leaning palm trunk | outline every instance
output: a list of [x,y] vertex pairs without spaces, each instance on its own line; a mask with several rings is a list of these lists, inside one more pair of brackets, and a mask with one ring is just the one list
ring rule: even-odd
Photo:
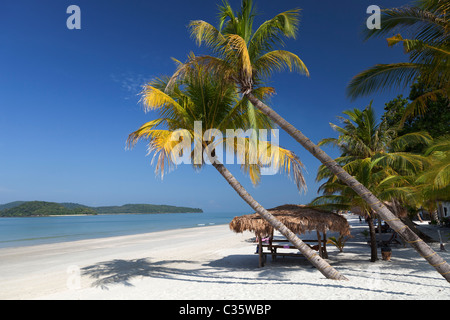
[[283,235],[328,279],[339,280],[347,280],[347,278],[342,275],[311,249],[289,229],[264,208],[252,197],[223,164],[213,163],[213,165],[239,195],[264,219],[270,223],[272,227],[279,231]]
[[330,157],[301,132],[279,115],[272,109],[263,103],[250,92],[243,92],[254,106],[270,118],[320,161],[344,183],[353,189],[379,216],[383,220],[408,243],[432,266],[450,283],[450,265],[410,229],[364,186],[349,174]]

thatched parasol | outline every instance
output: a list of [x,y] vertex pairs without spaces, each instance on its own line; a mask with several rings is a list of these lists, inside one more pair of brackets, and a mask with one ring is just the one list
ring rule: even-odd
[[[344,236],[350,235],[350,228],[347,219],[335,213],[317,209],[302,205],[287,204],[267,210],[273,215],[294,233],[301,234],[315,230],[324,233],[328,231],[338,232]],[[264,237],[273,235],[273,229],[271,225],[258,214],[252,214],[235,217],[229,224],[230,229],[237,233],[241,233],[245,231],[250,231],[255,233],[257,237]]]

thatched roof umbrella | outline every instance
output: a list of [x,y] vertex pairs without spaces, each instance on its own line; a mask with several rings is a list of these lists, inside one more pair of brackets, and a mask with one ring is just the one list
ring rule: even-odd
[[[339,215],[332,212],[317,209],[301,205],[297,205],[287,204],[267,210],[288,228],[295,233],[300,234],[304,234],[311,231],[316,230],[317,234],[317,242],[318,244],[315,249],[319,251],[320,256],[324,258],[328,256],[326,249],[326,231],[338,232],[344,236],[350,236],[350,228],[347,219]],[[263,256],[263,247],[261,238],[269,236],[269,250],[272,250],[272,240],[274,231],[271,225],[258,214],[252,214],[235,217],[229,224],[230,229],[237,233],[241,233],[248,231],[254,232],[259,241],[259,245],[258,250],[260,262],[259,263],[261,267],[264,265],[265,256]],[[316,242],[313,240],[304,240],[304,242]],[[322,240],[320,233],[324,235]],[[275,259],[275,254],[271,256]]]
[[[315,230],[324,233],[328,231],[338,232],[345,236],[350,235],[350,228],[348,222],[344,217],[329,211],[320,210],[303,205],[299,205],[287,204],[267,210],[296,234],[303,234]],[[264,237],[273,235],[273,229],[270,224],[256,213],[252,214],[235,217],[229,224],[230,229],[237,233],[241,233],[245,231],[250,231],[255,233],[257,237]]]

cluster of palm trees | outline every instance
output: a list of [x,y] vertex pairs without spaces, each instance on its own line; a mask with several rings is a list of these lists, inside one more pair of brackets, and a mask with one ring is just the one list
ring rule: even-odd
[[[437,200],[448,200],[450,196],[449,154],[450,140],[448,136],[433,141],[432,137],[426,132],[415,132],[399,135],[396,127],[389,127],[385,118],[378,122],[371,104],[363,110],[355,109],[342,112],[348,117],[339,117],[343,126],[330,124],[339,133],[338,138],[329,138],[321,140],[318,145],[331,145],[337,147],[341,152],[340,158],[334,159],[348,172],[366,186],[398,216],[406,219],[406,208],[426,208],[431,213],[435,208]],[[337,179],[323,164],[318,170],[317,181],[326,180],[319,188],[323,195],[314,199],[311,204],[315,206],[326,207],[333,209],[355,209],[367,218],[371,237],[371,261],[377,260],[377,248],[373,220],[376,215],[366,203],[350,188]]]
[[[344,112],[349,119],[343,119],[344,127],[332,125],[339,134],[339,138],[324,139],[318,145],[332,144],[341,150],[341,157],[335,160],[347,171],[372,191],[380,200],[390,204],[391,211],[398,211],[406,207],[415,208],[423,207],[432,212],[436,210],[436,200],[450,200],[450,135],[445,135],[434,140],[425,132],[418,132],[397,136],[397,131],[408,118],[426,113],[428,102],[444,97],[448,104],[443,106],[450,113],[449,95],[450,91],[450,29],[448,21],[449,1],[441,0],[419,0],[412,6],[382,10],[382,29],[365,30],[366,39],[376,36],[384,36],[399,30],[407,34],[408,39],[398,33],[386,40],[390,47],[402,42],[405,53],[409,56],[409,62],[376,65],[354,77],[348,87],[348,95],[353,98],[387,89],[404,88],[418,81],[428,89],[418,96],[406,108],[398,127],[387,127],[385,120],[377,124],[371,105],[363,110],[349,110]],[[372,237],[372,260],[376,260],[376,244],[373,229],[372,220],[376,213],[352,190],[336,179],[327,168],[321,166],[317,176],[318,180],[327,179],[320,188],[324,194],[311,202],[316,205],[347,208],[356,207],[367,215]],[[417,152],[405,152],[413,150]]]
[[[322,162],[332,176],[341,181],[360,197],[361,202],[367,203],[367,207],[387,222],[450,282],[450,266],[392,213],[368,188],[373,186],[359,182],[353,172],[344,170],[339,163],[327,155],[316,145],[267,105],[267,97],[275,92],[274,88],[264,85],[274,72],[287,70],[309,75],[308,69],[299,57],[290,51],[277,49],[283,45],[283,38],[295,38],[299,27],[299,9],[282,12],[256,28],[253,24],[255,15],[252,0],[242,0],[240,10],[236,11],[225,1],[219,8],[219,23],[217,28],[204,20],[194,20],[188,25],[191,34],[198,44],[207,46],[212,51],[210,55],[197,56],[190,54],[184,63],[177,61],[178,66],[174,74],[163,79],[157,79],[145,86],[141,97],[146,110],[156,112],[159,117],[145,124],[129,136],[128,142],[131,147],[141,139],[149,141],[149,152],[153,152],[157,172],[162,174],[176,165],[176,158],[182,155],[194,158],[200,154],[202,159],[196,159],[194,167],[199,168],[206,163],[210,162],[244,200],[276,229],[289,239],[318,270],[329,279],[347,279],[325,261],[256,201],[242,186],[225,166],[215,157],[220,140],[207,130],[215,128],[225,135],[227,129],[269,129],[279,126]],[[276,163],[288,174],[293,176],[299,188],[303,188],[302,164],[294,153],[275,144],[265,143],[262,149],[251,155],[248,150],[239,148],[239,140],[247,137],[233,137],[237,143],[227,144],[228,152],[243,160],[256,156],[258,161],[250,163],[244,161],[241,167],[250,177],[253,183],[258,183],[262,167],[272,162]],[[183,140],[183,135],[191,138],[193,151],[176,148]],[[202,121],[202,132],[200,136],[193,126],[196,121]],[[388,157],[377,161],[380,165],[384,162],[395,161]],[[182,135],[173,135],[183,129]]]

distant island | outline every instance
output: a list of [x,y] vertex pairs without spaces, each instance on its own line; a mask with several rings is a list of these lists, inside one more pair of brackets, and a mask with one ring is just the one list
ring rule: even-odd
[[166,205],[140,204],[127,204],[120,206],[111,206],[91,207],[75,203],[60,203],[40,201],[16,201],[6,204],[0,205],[0,217],[27,217],[46,216],[69,215],[86,215],[109,214],[145,214],[168,213],[203,213],[202,209],[197,208],[181,207]]

